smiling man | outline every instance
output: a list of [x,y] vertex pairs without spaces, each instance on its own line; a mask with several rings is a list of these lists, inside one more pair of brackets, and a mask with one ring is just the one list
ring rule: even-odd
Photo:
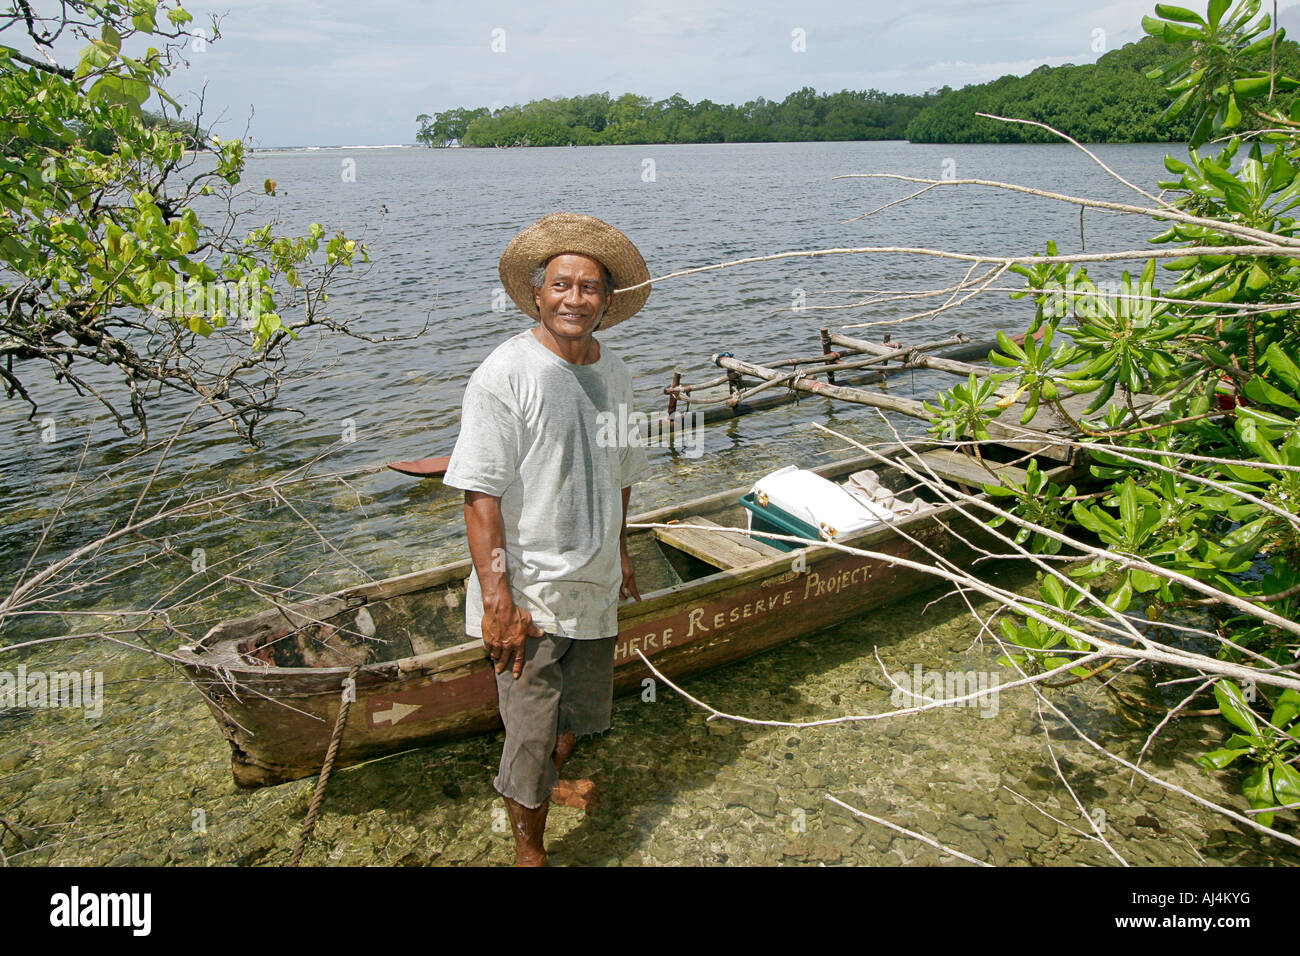
[[554,212],[516,235],[500,258],[499,273],[508,295],[537,325],[500,344],[471,376],[464,397],[460,432],[443,482],[465,491],[465,516],[473,569],[467,584],[466,632],[481,639],[495,664],[500,713],[507,732],[495,786],[505,799],[516,841],[518,865],[545,865],[543,834],[550,800],[591,804],[591,782],[559,781],[559,770],[579,737],[608,730],[611,712],[613,661],[619,598],[639,599],[626,542],[626,516],[631,485],[649,474],[642,438],[634,432],[620,445],[610,443],[598,419],[632,408],[631,376],[624,364],[592,335],[634,315],[649,297],[649,285],[628,293],[615,291],[649,279],[643,258],[625,235],[597,218]]

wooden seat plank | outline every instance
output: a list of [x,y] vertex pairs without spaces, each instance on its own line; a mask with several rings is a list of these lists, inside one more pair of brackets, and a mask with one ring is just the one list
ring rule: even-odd
[[[760,557],[781,556],[788,555],[785,551],[757,538],[739,535],[731,532],[725,532],[717,537],[724,538],[740,545],[747,550],[757,552]],[[686,519],[684,523],[698,524],[720,529],[722,526],[706,518],[696,516]]]
[[[765,543],[729,532],[714,532],[692,528],[672,528],[655,528],[655,535],[661,541],[681,551],[722,570],[728,570],[747,566],[775,555],[785,555],[783,551]],[[696,516],[690,516],[682,519],[681,524],[721,527],[710,520]]]

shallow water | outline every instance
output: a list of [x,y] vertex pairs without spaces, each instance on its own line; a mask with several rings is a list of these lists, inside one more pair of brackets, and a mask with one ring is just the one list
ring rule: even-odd
[[[446,453],[453,438],[466,374],[512,327],[491,307],[496,257],[516,228],[559,205],[580,206],[634,232],[655,272],[795,248],[880,244],[1032,252],[1054,237],[1064,253],[1077,250],[1078,213],[990,192],[953,192],[848,225],[844,221],[905,192],[877,181],[829,180],[838,173],[884,170],[930,176],[952,155],[964,176],[993,176],[1116,199],[1122,192],[1066,147],[913,147],[906,144],[775,144],[743,147],[657,147],[659,183],[640,180],[642,149],[367,152],[355,183],[340,183],[338,151],[253,157],[247,181],[276,178],[283,201],[267,209],[298,229],[315,218],[370,240],[379,266],[333,300],[369,333],[409,332],[429,316],[433,335],[417,342],[303,344],[304,371],[283,396],[307,414],[268,426],[265,449],[250,453],[224,432],[209,431],[175,446],[144,509],[186,492],[248,486],[278,476],[333,447],[315,473]],[[1056,775],[1029,691],[1001,692],[992,708],[946,708],[880,722],[797,730],[714,723],[662,685],[651,703],[634,697],[616,704],[612,731],[580,747],[569,769],[599,779],[605,805],[588,816],[556,807],[547,832],[556,862],[603,864],[954,863],[938,851],[833,807],[827,794],[995,864],[1116,864],[1086,819]],[[97,640],[2,656],[3,666],[104,672],[103,716],[50,708],[0,712],[0,817],[0,848],[13,864],[282,864],[289,858],[311,795],[310,779],[250,793],[230,781],[228,748],[198,694],[156,658]],[[95,574],[144,561],[103,587],[50,595],[59,610],[167,608],[190,642],[213,623],[268,606],[249,583],[318,593],[459,558],[464,529],[460,496],[380,469],[283,489],[289,503],[236,499],[226,511],[163,523],[88,562],[68,584],[91,584]],[[815,349],[817,327],[828,322],[896,319],[912,307],[902,302],[846,313],[788,313],[793,290],[940,286],[952,272],[930,262],[867,259],[808,262],[698,276],[656,289],[645,315],[611,332],[608,341],[635,371],[639,407],[660,410],[673,367],[684,366],[688,383],[712,376],[707,355],[726,348],[754,360]],[[781,721],[889,710],[890,689],[872,649],[895,671],[999,672],[994,650],[973,648],[979,628],[953,605],[923,597],[687,682],[688,691],[725,711]],[[410,752],[335,774],[307,863],[506,863],[512,851],[490,780],[500,751],[497,736]],[[41,562],[103,534],[130,511],[154,465],[84,404],[63,393],[48,396],[59,437],[45,442],[20,404],[0,403],[6,434],[0,477],[6,509],[0,580],[14,579],[72,479],[90,426],[95,426],[83,478],[101,476],[50,535]],[[1297,856],[1109,764],[1048,720],[1063,775],[1117,852],[1134,864],[1296,863]],[[653,479],[635,489],[634,511],[717,491],[793,462],[809,467],[852,452],[810,425],[817,421],[872,443],[893,438],[874,411],[812,400],[707,428],[701,459],[652,448]],[[1233,773],[1206,777],[1187,759],[1227,736],[1222,721],[1194,718],[1169,727],[1143,765],[1165,778],[1242,811]],[[1098,740],[1131,757],[1150,728],[1121,716],[1101,692],[1075,686],[1052,694]],[[1024,306],[999,293],[905,334],[911,342],[946,336],[955,325],[976,337],[1023,326]],[[1121,217],[1088,216],[1088,249],[1123,248],[1158,230]],[[1141,183],[1159,177],[1164,147],[1104,147],[1102,157]],[[0,644],[90,625],[67,613],[58,619],[8,621]],[[927,398],[951,380],[917,372],[890,380],[892,393]],[[179,402],[159,410],[155,436],[190,411]],[[357,440],[339,443],[347,421]]]
[[[1295,864],[1297,856],[1124,771],[1078,742],[1054,717],[1045,721],[1062,774],[1087,811],[1086,819],[1056,772],[1029,690],[1003,691],[978,706],[945,708],[881,721],[801,729],[758,727],[713,720],[661,684],[650,701],[636,696],[616,702],[611,731],[581,743],[565,772],[597,779],[604,803],[588,815],[565,807],[552,808],[547,842],[556,864],[619,865],[797,864],[954,865],[952,856],[850,814],[827,801],[828,794],[973,857],[999,865],[1119,865],[1114,856],[1089,834],[1096,822],[1117,853],[1133,865]],[[95,645],[59,661],[64,668],[104,667],[107,699],[103,717],[92,721],[74,711],[36,710],[0,716],[0,807],[32,849],[7,832],[1,845],[11,863],[63,865],[192,864],[221,865],[284,864],[296,842],[315,781],[309,779],[255,791],[240,791],[230,779],[228,748],[198,696],[161,665]],[[946,671],[1010,673],[974,641],[979,629],[957,601],[939,591],[688,681],[683,689],[725,712],[772,720],[805,720],[889,710],[891,688],[873,651],[891,672]],[[501,803],[489,784],[499,753],[499,734],[404,753],[335,773],[304,863],[323,865],[506,864],[513,858]],[[1244,800],[1186,762],[1186,750],[1223,733],[1212,717],[1178,721],[1161,736],[1143,765],[1164,779],[1240,810]],[[1095,690],[1053,690],[1053,700],[1098,742],[1131,759],[1150,725],[1125,719]]]

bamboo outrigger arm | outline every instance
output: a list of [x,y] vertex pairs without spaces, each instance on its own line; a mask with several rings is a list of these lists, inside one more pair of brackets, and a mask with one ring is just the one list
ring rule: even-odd
[[[895,358],[904,358],[914,352],[964,344],[970,341],[968,337],[958,333],[951,338],[907,348],[892,350],[865,358],[855,358],[850,361],[840,361],[839,356],[843,353],[835,352],[827,353],[827,362],[779,374],[777,378],[768,379],[747,390],[734,392],[725,400],[727,404],[733,406],[771,387],[778,386],[803,377],[825,375],[829,384],[835,385],[834,372],[860,369],[884,364]],[[765,368],[776,368],[774,363]]]
[[[905,358],[906,363],[911,366],[966,376],[973,373],[979,377],[985,377],[995,373],[997,369],[984,365],[978,365],[939,356],[916,354]],[[838,333],[831,333],[829,337],[833,344],[882,357],[918,351],[913,349],[892,350],[888,347]]]
[[[775,360],[760,366],[733,360],[731,368],[720,362],[725,374],[693,385],[681,385],[681,371],[674,372],[672,384],[664,389],[669,399],[668,414],[650,422],[656,434],[672,434],[684,425],[684,417],[678,403],[703,408],[690,413],[697,422],[708,424],[786,404],[794,399],[793,391],[817,394],[901,412],[928,421],[921,403],[837,384],[834,373],[852,374],[859,386],[880,380],[909,368],[924,368],[964,375],[988,376],[996,370],[962,361],[952,356],[974,357],[984,355],[997,344],[989,341],[971,344],[966,336],[956,333],[951,338],[902,348],[876,343],[823,330],[822,353]],[[444,457],[389,463],[391,469],[415,477],[441,477],[449,461]],[[758,384],[746,389],[741,387],[740,375],[751,374],[747,369],[762,370]],[[701,394],[724,384],[734,385],[727,393],[708,397]],[[947,357],[923,353],[956,345]],[[783,384],[789,388],[786,392],[753,397]],[[809,375],[826,375],[829,385],[809,381]],[[808,366],[794,373],[788,371],[791,365]],[[998,391],[1005,394],[1009,387],[1003,384]]]
[[[791,389],[898,412],[927,422],[932,419],[922,402],[883,394],[857,388],[829,384],[796,376],[786,384]],[[719,367],[764,380],[783,378],[784,374],[768,367],[753,364],[722,354],[715,354],[711,360]]]

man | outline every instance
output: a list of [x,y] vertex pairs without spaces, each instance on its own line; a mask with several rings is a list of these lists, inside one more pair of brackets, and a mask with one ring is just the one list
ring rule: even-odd
[[495,788],[504,796],[515,837],[517,865],[546,865],[543,835],[549,803],[587,789],[557,778],[578,737],[608,730],[611,710],[613,659],[620,597],[639,600],[626,541],[626,516],[631,485],[649,473],[646,453],[636,434],[622,447],[612,447],[597,422],[601,413],[627,415],[632,407],[631,375],[622,362],[592,336],[637,313],[648,297],[649,285],[629,292],[615,291],[649,280],[644,260],[625,235],[597,218],[554,212],[516,235],[500,258],[499,273],[507,294],[537,325],[499,345],[471,376],[464,398],[460,433],[443,482],[465,491],[465,516],[473,569],[467,584],[466,631],[482,639],[495,666],[500,713],[507,732]]

